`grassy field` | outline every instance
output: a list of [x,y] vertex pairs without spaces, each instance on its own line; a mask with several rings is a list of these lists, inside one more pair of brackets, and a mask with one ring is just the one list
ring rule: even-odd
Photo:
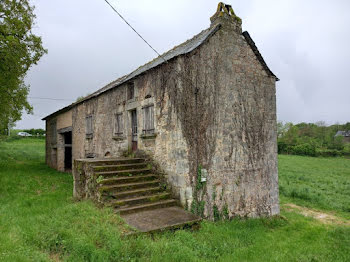
[[279,155],[279,178],[280,192],[282,203],[287,202],[291,202],[308,207],[317,208],[331,211],[350,220],[350,159],[338,158],[323,158],[307,157],[287,155]]
[[203,222],[200,230],[193,232],[186,230],[127,239],[121,238],[121,233],[128,229],[119,218],[108,209],[98,209],[90,201],[74,202],[72,198],[72,179],[71,175],[54,171],[44,164],[44,139],[27,138],[0,142],[0,261],[220,261],[350,261],[350,226],[334,223],[325,224],[314,218],[306,217],[296,210],[283,207],[287,202],[329,213],[344,220],[349,218],[349,206],[350,196],[349,191],[350,159],[329,159],[287,156],[279,156],[282,214],[286,218],[258,219],[239,219],[223,222]]

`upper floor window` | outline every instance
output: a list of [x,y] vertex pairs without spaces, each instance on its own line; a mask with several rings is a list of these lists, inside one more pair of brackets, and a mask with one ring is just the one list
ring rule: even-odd
[[153,134],[155,129],[154,128],[154,106],[152,105],[150,105],[143,108],[143,121],[144,119],[143,126],[143,134]]
[[123,122],[123,113],[117,113],[115,116],[115,121],[114,134],[118,136],[122,135],[123,133],[123,127],[124,129]]
[[129,100],[134,98],[135,94],[134,82],[130,82],[129,84],[128,82],[127,89],[127,99]]
[[90,115],[86,117],[86,135],[92,135],[93,133],[93,117],[94,116]]

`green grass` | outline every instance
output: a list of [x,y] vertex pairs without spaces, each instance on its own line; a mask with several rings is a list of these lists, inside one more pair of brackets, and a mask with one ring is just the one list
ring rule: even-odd
[[[336,225],[324,225],[317,221],[290,211],[281,211],[285,219],[278,218],[264,219],[239,219],[223,222],[203,222],[200,230],[193,232],[185,230],[135,238],[124,239],[119,236],[127,229],[119,217],[115,215],[108,209],[99,209],[90,201],[74,202],[72,198],[72,175],[51,170],[44,163],[44,139],[26,138],[0,142],[0,261],[181,261],[350,261],[350,228]],[[287,201],[322,208],[343,214],[349,213],[343,207],[347,205],[349,195],[346,188],[337,184],[346,184],[349,170],[347,159],[319,159],[300,157],[280,156],[280,181],[283,188],[283,202]],[[312,197],[301,198],[287,193],[304,186],[310,187],[309,191],[324,188],[322,196],[329,200],[324,204],[317,201]],[[316,165],[320,165],[321,175],[332,173],[332,178],[321,179],[314,170]],[[298,182],[297,174],[304,174],[306,181]]]
[[304,206],[334,211],[339,215],[344,217],[350,220],[350,160],[343,158],[320,158],[284,155],[279,155],[279,177],[280,193],[282,202],[292,202]]

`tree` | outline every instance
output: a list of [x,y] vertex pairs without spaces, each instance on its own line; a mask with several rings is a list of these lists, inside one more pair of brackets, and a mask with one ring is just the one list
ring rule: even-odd
[[293,125],[292,123],[288,122],[284,124],[282,121],[277,121],[277,134],[278,138],[284,137],[284,136]]
[[346,130],[350,130],[350,122],[346,122],[348,123],[344,124],[344,128],[342,129]]
[[24,109],[27,113],[32,113],[32,107],[27,100],[27,96],[29,91],[29,86],[24,83],[24,77],[33,64],[37,64],[38,60],[48,51],[43,48],[41,37],[34,35],[32,31],[35,17],[34,11],[34,6],[30,5],[28,0],[1,0],[0,3],[0,130],[7,128],[9,121],[15,122],[21,119],[22,113]]

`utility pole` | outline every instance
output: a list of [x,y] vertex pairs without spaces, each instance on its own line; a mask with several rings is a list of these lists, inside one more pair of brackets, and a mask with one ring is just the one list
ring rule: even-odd
[[9,138],[10,136],[11,130],[10,132],[11,128],[10,121],[8,123],[8,134]]

